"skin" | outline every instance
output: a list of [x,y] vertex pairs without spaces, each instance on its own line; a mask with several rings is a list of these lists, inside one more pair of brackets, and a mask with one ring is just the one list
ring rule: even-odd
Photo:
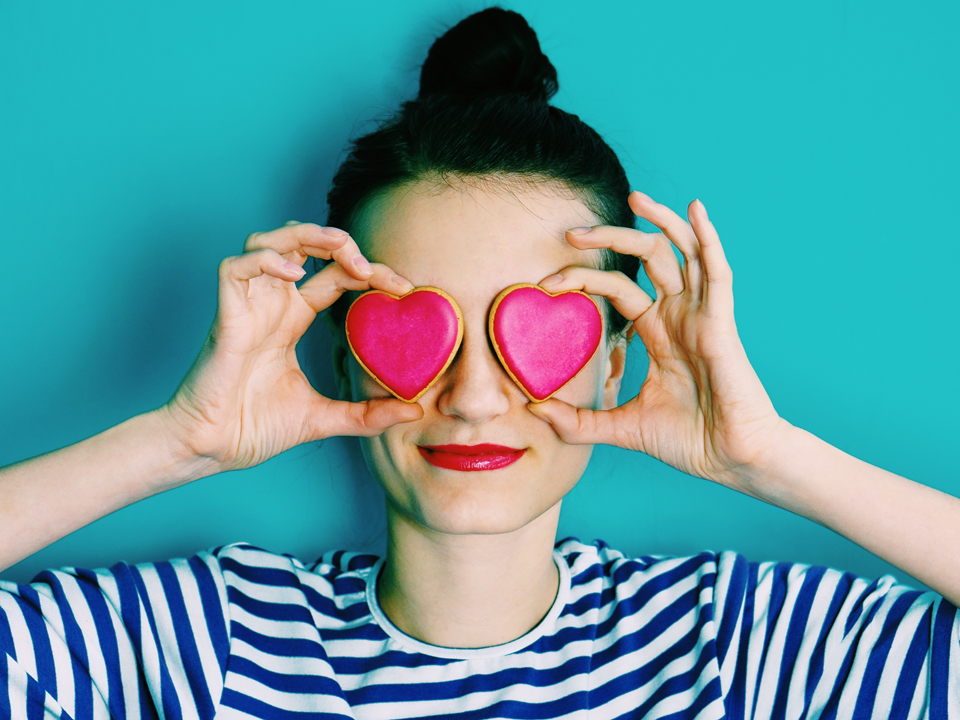
[[[367,262],[355,240],[340,230],[296,223],[248,237],[242,254],[222,261],[217,314],[201,353],[168,403],[74,445],[0,469],[0,568],[8,566],[74,530],[132,502],[214,473],[249,467],[295,445],[336,435],[360,435],[369,467],[384,487],[388,505],[388,559],[377,589],[386,614],[401,630],[428,643],[457,647],[496,646],[534,628],[556,596],[557,578],[551,556],[561,499],[582,474],[593,444],[604,443],[646,453],[680,469],[782,507],[838,532],[960,605],[960,500],[860,461],[779,417],[744,352],[734,323],[732,275],[715,228],[699,200],[688,205],[686,219],[638,192],[629,195],[630,207],[661,232],[591,226],[596,220],[577,199],[555,187],[484,183],[436,191],[413,187],[384,200],[356,231],[373,264]],[[341,335],[337,343],[342,400],[323,397],[312,389],[297,364],[295,344],[316,316],[344,293],[374,288],[401,295],[415,284],[437,285],[455,297],[465,314],[463,347],[440,381],[415,405],[390,398],[350,360]],[[626,317],[648,351],[651,368],[638,396],[616,406],[624,354],[623,344],[607,343],[582,375],[545,404],[530,405],[501,369],[485,337],[486,312],[498,291],[517,282],[538,282],[552,291],[579,289],[608,300]],[[502,470],[460,474],[431,467],[418,457],[416,443],[493,442],[530,448],[522,460]],[[595,260],[600,247],[638,255],[657,293],[652,298],[621,274],[597,270]],[[309,255],[334,261],[306,282],[301,267]]]
[[[385,490],[392,508],[430,532],[455,535],[504,533],[518,530],[556,505],[581,477],[592,453],[592,446],[564,444],[548,424],[528,410],[528,400],[499,363],[487,336],[487,319],[493,301],[502,289],[517,282],[535,283],[569,265],[595,266],[599,260],[596,252],[574,249],[564,239],[565,228],[597,221],[582,203],[566,194],[487,192],[468,187],[435,193],[426,185],[392,191],[367,212],[377,217],[368,235],[357,239],[366,255],[393,268],[418,286],[439,286],[454,297],[464,316],[464,335],[460,350],[448,369],[418,402],[425,411],[420,420],[395,426],[361,442],[367,464]],[[608,337],[586,367],[557,394],[565,402],[584,408],[615,407],[624,364],[625,343],[611,344]],[[431,466],[418,452],[417,445],[494,443],[528,450],[518,462],[500,470],[475,473],[452,471]],[[390,397],[347,352],[342,327],[336,335],[336,357],[347,361],[347,374],[339,377],[341,393],[355,401]]]
[[[463,313],[465,337],[453,363],[419,401],[425,413],[420,420],[397,425],[361,442],[366,463],[386,493],[389,546],[387,562],[379,590],[384,609],[398,627],[415,636],[440,645],[480,646],[509,641],[532,627],[549,610],[557,591],[557,572],[551,556],[562,499],[583,475],[594,446],[563,443],[547,422],[530,411],[528,400],[499,363],[487,335],[487,318],[494,300],[503,288],[516,283],[535,283],[571,265],[598,266],[599,252],[575,248],[565,241],[565,229],[599,222],[586,206],[562,188],[456,186],[439,192],[430,182],[387,192],[368,208],[357,242],[368,257],[391,267],[418,286],[438,286],[453,296]],[[608,336],[586,367],[556,395],[571,406],[598,409],[615,407],[624,366],[626,343]],[[418,445],[494,443],[527,450],[520,460],[505,468],[482,472],[462,472],[433,467],[418,453]],[[342,396],[358,400],[390,397],[348,353],[343,329],[338,329],[335,348]],[[504,556],[516,567],[504,568]]]

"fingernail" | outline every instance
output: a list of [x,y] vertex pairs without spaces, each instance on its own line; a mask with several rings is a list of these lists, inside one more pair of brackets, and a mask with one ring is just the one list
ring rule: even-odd
[[640,197],[642,201],[654,203],[653,199],[649,196],[639,191],[634,191],[634,193]]
[[397,285],[403,288],[407,293],[414,288],[414,285],[407,280],[397,275],[392,276],[392,281]]
[[709,217],[705,207],[703,203],[698,198],[696,201],[700,206],[705,218],[709,221]]
[[305,273],[304,268],[297,264],[289,261],[284,261],[283,266],[284,269],[292,273],[296,273],[302,277]]
[[348,235],[348,233],[340,229],[333,227],[322,227],[322,232],[327,235],[333,237],[342,237]]
[[361,273],[368,274],[372,274],[373,270],[369,262],[363,257],[363,256],[359,255],[355,257],[353,262],[355,266]]
[[567,230],[567,233],[574,235],[581,235],[585,234],[589,232],[594,228],[590,227],[576,227],[571,229]]
[[555,285],[560,283],[564,279],[562,274],[555,274],[546,278],[539,283],[541,287],[546,287]]

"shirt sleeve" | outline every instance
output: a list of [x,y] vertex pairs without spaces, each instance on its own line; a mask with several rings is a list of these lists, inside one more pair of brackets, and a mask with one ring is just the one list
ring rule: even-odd
[[225,586],[217,557],[211,553],[201,553],[188,559],[134,566],[123,564],[96,571],[69,568],[41,573],[28,585],[0,581],[0,718],[92,718],[213,717],[221,695],[229,647],[229,625]]
[[960,720],[960,614],[950,602],[933,592],[922,592],[899,583],[889,574],[872,581],[832,569],[788,563],[751,563],[732,551],[720,554],[714,599],[718,658],[726,711],[729,718],[936,718]]

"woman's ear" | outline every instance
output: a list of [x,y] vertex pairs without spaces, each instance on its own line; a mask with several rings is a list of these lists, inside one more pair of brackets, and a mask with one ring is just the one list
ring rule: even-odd
[[348,367],[350,352],[346,337],[345,329],[343,325],[334,321],[328,313],[323,317],[332,335],[332,361],[335,381],[339,399],[348,401],[352,399],[352,392]]
[[607,345],[609,354],[607,358],[606,371],[606,379],[604,387],[603,404],[602,408],[606,410],[612,409],[618,406],[618,395],[625,370],[627,349],[629,338],[634,331],[631,327],[625,335],[618,336],[612,345]]

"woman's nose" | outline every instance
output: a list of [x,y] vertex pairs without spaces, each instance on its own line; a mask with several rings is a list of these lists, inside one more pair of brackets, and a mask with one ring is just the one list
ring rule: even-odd
[[500,365],[490,345],[486,333],[472,333],[466,328],[462,344],[457,355],[440,380],[440,391],[437,402],[439,411],[445,415],[457,417],[469,423],[482,423],[504,414],[509,410],[512,381]]

